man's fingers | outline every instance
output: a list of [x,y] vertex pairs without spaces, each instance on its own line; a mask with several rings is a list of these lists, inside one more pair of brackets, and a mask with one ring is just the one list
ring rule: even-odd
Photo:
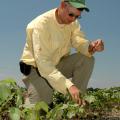
[[82,100],[82,105],[85,106],[86,105],[86,101],[84,100]]
[[86,101],[80,98],[79,94],[75,94],[73,95],[72,96],[72,100],[76,103],[81,106],[81,105],[85,106],[87,104]]
[[98,41],[93,41],[94,45],[93,46],[93,50],[92,48],[93,53],[97,51],[99,52],[103,50],[104,50],[104,42],[100,39],[96,40]]
[[82,102],[82,99],[80,97],[80,93],[79,89],[75,86],[74,85],[70,87],[69,90],[71,96],[73,101],[78,104],[81,105],[86,103]]
[[77,94],[74,94],[72,97],[75,102],[77,102],[78,98],[79,98]]
[[79,94],[74,94],[76,95],[72,95],[74,96],[72,97],[74,102],[80,105],[85,104],[80,98]]
[[101,51],[104,50],[104,43],[101,41],[100,40],[98,44],[97,44],[95,48],[97,51]]
[[77,104],[82,105],[82,101],[79,97],[78,102],[79,103]]
[[75,103],[80,103],[80,99],[79,101],[80,97],[79,99],[79,94],[74,94],[73,93],[72,98]]

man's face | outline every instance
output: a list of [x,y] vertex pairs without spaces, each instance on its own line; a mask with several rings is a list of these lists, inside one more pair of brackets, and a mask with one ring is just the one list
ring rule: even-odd
[[71,23],[81,16],[81,11],[73,7],[67,3],[63,3],[65,4],[63,8],[62,19],[62,20],[64,23],[65,24],[70,24]]

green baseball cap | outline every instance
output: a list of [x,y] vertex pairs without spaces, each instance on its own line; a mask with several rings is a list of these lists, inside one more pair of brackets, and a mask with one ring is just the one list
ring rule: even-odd
[[67,2],[73,6],[73,7],[78,8],[82,8],[86,10],[88,12],[89,12],[89,8],[87,8],[87,6],[85,4],[85,0],[65,0],[63,1]]

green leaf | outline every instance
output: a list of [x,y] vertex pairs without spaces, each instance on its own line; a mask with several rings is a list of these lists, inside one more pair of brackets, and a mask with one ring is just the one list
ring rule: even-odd
[[35,108],[26,108],[21,112],[23,112],[24,118],[24,120],[38,120],[36,112],[34,109]]
[[44,101],[42,101],[37,103],[36,103],[35,107],[35,111],[36,109],[37,111],[41,109],[42,109],[46,112],[48,112],[49,107],[48,106]]
[[76,114],[74,110],[70,110],[72,111],[68,111],[67,116],[67,117],[71,119],[71,118],[75,116]]
[[96,98],[92,95],[88,95],[83,98],[89,103],[92,103],[96,101]]
[[7,84],[16,85],[16,81],[12,79],[4,79],[6,80],[1,80],[0,82],[3,83]]
[[63,110],[68,108],[68,104],[63,104],[61,108],[59,109]]
[[12,95],[11,94],[11,91],[8,87],[8,86],[2,83],[0,83],[0,103],[4,101],[5,100],[7,100],[8,96]]
[[81,107],[78,109],[81,114],[83,114],[85,111],[86,110],[82,107]]
[[22,94],[20,88],[19,90],[18,88],[17,93],[16,106],[18,107],[22,104],[23,100],[22,99]]
[[17,108],[13,107],[9,109],[9,115],[11,119],[12,120],[20,120],[21,111]]
[[[52,120],[56,119],[58,114],[59,114],[60,110],[61,110],[62,104],[57,104],[54,108],[47,113],[47,117],[48,119]],[[50,118],[51,118],[52,119],[50,119]]]

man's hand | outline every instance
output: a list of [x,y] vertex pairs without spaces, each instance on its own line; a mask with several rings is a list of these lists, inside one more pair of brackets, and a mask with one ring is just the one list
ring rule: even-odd
[[100,39],[95,40],[97,41],[92,41],[89,46],[89,48],[88,48],[90,53],[92,54],[96,52],[100,52],[104,50],[104,44],[102,40]]
[[78,103],[80,105],[85,105],[85,101],[80,98],[80,92],[78,88],[74,85],[72,86],[68,89],[71,96],[74,102]]

